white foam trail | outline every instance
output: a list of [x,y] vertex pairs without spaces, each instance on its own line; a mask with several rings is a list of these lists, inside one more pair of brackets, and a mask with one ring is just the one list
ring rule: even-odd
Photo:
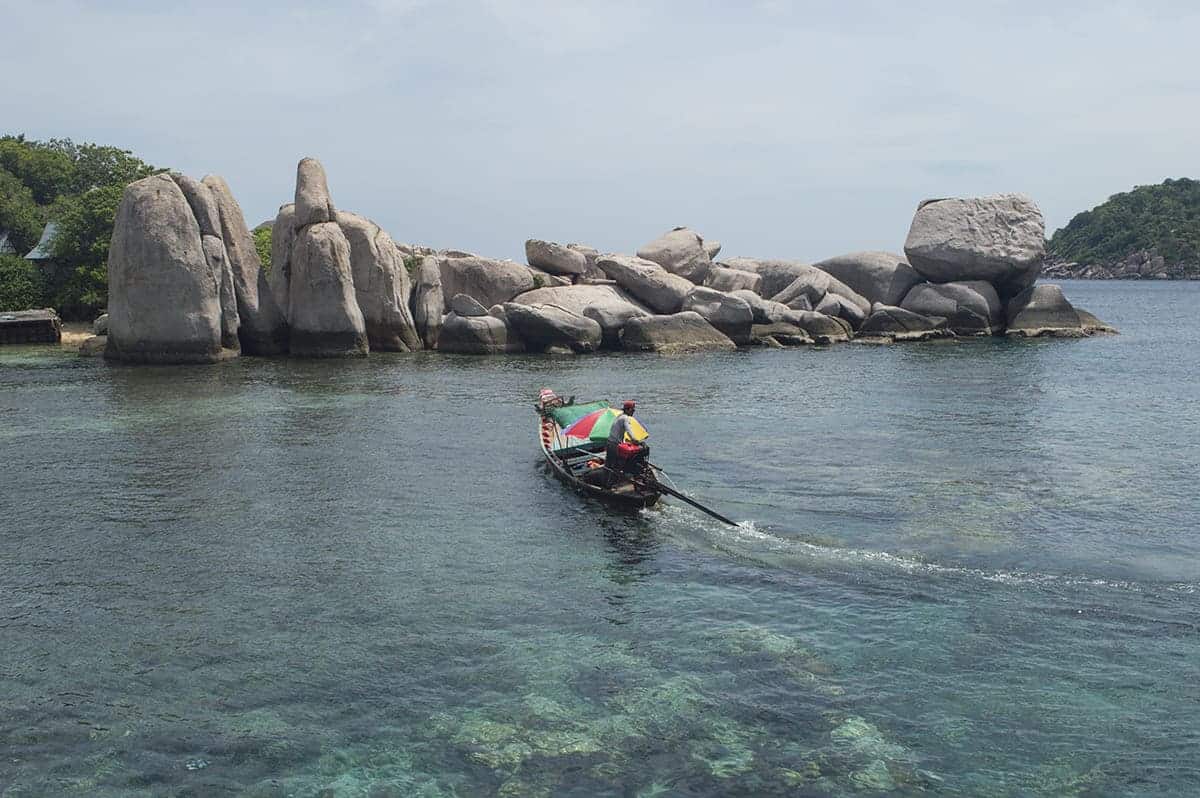
[[[1088,575],[1057,574],[1017,571],[989,570],[942,564],[882,551],[841,547],[780,536],[759,529],[753,521],[743,521],[734,527],[710,523],[707,518],[684,508],[669,505],[659,511],[671,520],[705,532],[709,545],[735,557],[760,561],[767,565],[780,564],[761,557],[765,553],[781,554],[803,560],[841,563],[850,566],[867,564],[910,573],[971,578],[998,584],[1018,586],[1081,587],[1138,592],[1153,589],[1190,594],[1196,593],[1200,588],[1197,584],[1184,582],[1147,584],[1129,580],[1110,580]],[[736,545],[740,542],[750,544],[752,549]]]

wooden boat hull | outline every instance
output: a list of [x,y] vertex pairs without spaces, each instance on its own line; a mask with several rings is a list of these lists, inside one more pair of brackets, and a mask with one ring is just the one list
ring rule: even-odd
[[[592,484],[576,475],[570,462],[566,461],[554,451],[554,443],[558,438],[559,428],[553,419],[543,413],[539,420],[539,443],[545,460],[552,473],[561,481],[580,493],[595,498],[613,506],[634,510],[652,506],[657,503],[661,496],[657,491],[636,486],[628,478],[620,478],[614,486],[608,487]],[[604,460],[603,448],[593,452],[580,452],[580,458],[590,454],[590,459]]]

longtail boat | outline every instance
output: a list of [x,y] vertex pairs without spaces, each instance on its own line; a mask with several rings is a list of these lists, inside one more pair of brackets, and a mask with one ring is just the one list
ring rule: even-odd
[[[605,401],[577,403],[574,397],[564,399],[548,389],[542,389],[535,406],[539,419],[539,445],[547,463],[556,477],[577,491],[624,508],[637,509],[651,506],[657,503],[663,491],[648,464],[643,460],[631,473],[606,467],[606,433],[595,437],[576,437],[563,432],[593,413],[603,418],[604,411],[620,414]],[[607,430],[607,426],[597,426],[597,431]]]

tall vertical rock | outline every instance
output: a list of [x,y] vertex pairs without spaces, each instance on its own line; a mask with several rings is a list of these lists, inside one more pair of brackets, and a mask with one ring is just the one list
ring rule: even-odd
[[[369,350],[365,321],[357,300],[353,276],[350,244],[337,222],[322,165],[314,159],[305,157],[298,165],[294,207],[290,212],[293,219],[294,238],[287,260],[288,321],[290,330],[290,352],[305,357],[339,357],[365,355]],[[282,208],[276,224],[288,215]]]
[[363,316],[371,349],[379,351],[414,351],[423,348],[409,308],[411,284],[400,253],[389,235],[373,222],[356,214],[338,211],[335,218],[350,246],[352,274],[356,298]]
[[289,286],[291,271],[291,251],[295,238],[295,203],[286,203],[280,207],[276,218],[272,226],[271,253],[272,267],[269,282],[271,291],[276,303],[285,319],[290,321],[290,305]]
[[291,252],[290,309],[290,350],[293,355],[304,357],[336,357],[366,355],[369,349],[364,320],[356,300],[351,272],[350,247],[339,226],[331,221],[304,226],[298,232]]
[[171,178],[183,193],[200,229],[204,254],[219,284],[219,295],[221,307],[222,348],[241,350],[238,335],[240,321],[231,265],[221,236],[222,230],[217,202],[209,188],[200,181],[183,174],[172,174]]
[[242,211],[225,181],[220,176],[208,175],[203,181],[215,200],[221,224],[221,238],[224,242],[232,274],[240,321],[239,336],[243,353],[255,355],[271,355],[287,352],[287,323],[274,300],[261,269],[261,265],[253,239],[246,225]]
[[411,299],[412,311],[416,328],[426,348],[436,349],[443,318],[444,301],[439,263],[437,257],[427,256],[421,260],[414,274],[414,286]]
[[207,261],[219,286],[218,292],[221,309],[221,339],[223,348],[240,350],[239,330],[240,320],[237,307],[236,294],[226,248],[220,238],[210,235],[202,235],[202,248]]
[[203,363],[222,360],[220,282],[206,258],[199,224],[181,188],[167,175],[159,174],[134,182],[125,188],[115,221],[108,262],[109,322],[105,356],[112,359],[152,363]]

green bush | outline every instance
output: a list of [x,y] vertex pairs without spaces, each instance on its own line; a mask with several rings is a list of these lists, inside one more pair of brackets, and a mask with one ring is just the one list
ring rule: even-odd
[[45,302],[43,279],[37,265],[18,256],[10,255],[0,255],[0,311],[24,310],[44,307],[49,303]]
[[253,235],[255,243],[255,247],[261,263],[262,270],[265,275],[270,276],[272,267],[272,257],[271,253],[272,239],[272,227],[259,227],[253,231]]

